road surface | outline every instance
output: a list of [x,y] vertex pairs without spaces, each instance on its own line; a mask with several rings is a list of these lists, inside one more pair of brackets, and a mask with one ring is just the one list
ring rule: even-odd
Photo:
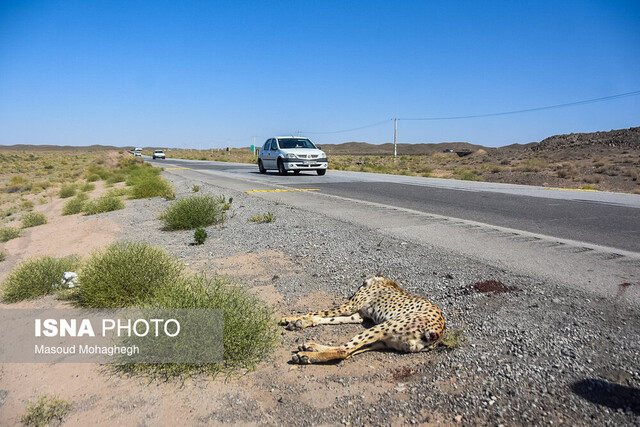
[[275,173],[259,174],[256,165],[168,159],[152,162],[168,171],[230,189],[245,192],[268,201],[284,202],[349,222],[376,229],[383,235],[433,246],[435,250],[447,250],[517,272],[555,280],[563,284],[589,290],[598,294],[615,297],[623,283],[638,285],[624,288],[634,302],[640,302],[640,196],[616,193],[571,191],[539,187],[339,171],[330,171],[322,177],[312,173],[282,176]]

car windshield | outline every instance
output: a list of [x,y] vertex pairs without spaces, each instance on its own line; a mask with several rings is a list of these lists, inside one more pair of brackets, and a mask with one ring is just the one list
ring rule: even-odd
[[310,149],[316,148],[312,142],[307,139],[303,138],[283,138],[278,140],[281,149],[305,148],[312,148]]

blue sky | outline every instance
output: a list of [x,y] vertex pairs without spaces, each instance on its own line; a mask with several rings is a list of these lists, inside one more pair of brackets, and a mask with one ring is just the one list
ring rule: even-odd
[[[640,90],[640,1],[447,1],[133,1],[22,1],[0,0],[0,144],[110,145],[206,148],[247,146],[273,135],[302,133],[320,144],[353,141],[383,143],[393,141],[393,118],[424,118],[486,114],[568,103]],[[604,130],[640,126],[640,95],[610,101],[529,113],[475,119],[398,122],[398,142],[463,141],[490,146],[537,141],[553,134]],[[378,124],[349,132],[335,132]]]

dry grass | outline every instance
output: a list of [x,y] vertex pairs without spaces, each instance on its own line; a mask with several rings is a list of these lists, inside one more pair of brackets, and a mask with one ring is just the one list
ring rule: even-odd
[[104,151],[20,151],[8,151],[0,151],[0,222],[8,223],[16,220],[22,213],[31,211],[36,203],[45,203],[60,196],[66,197],[80,185],[85,185],[84,175],[87,169],[92,166],[104,165],[108,158],[112,153]]

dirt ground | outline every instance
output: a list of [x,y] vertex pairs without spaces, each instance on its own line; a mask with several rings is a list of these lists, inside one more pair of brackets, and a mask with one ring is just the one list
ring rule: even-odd
[[[336,399],[358,396],[370,403],[377,401],[381,394],[398,386],[390,374],[390,381],[369,382],[365,380],[377,373],[387,371],[381,358],[338,365],[302,367],[281,362],[289,359],[301,335],[289,332],[284,338],[286,343],[267,361],[255,371],[230,380],[223,377],[215,379],[188,379],[184,383],[153,381],[143,378],[127,378],[115,373],[107,366],[92,364],[0,364],[0,389],[6,393],[0,408],[0,425],[18,425],[27,404],[44,394],[53,394],[73,402],[73,411],[64,421],[64,425],[111,425],[122,423],[132,425],[217,424],[211,420],[211,414],[226,414],[225,424],[246,425],[246,420],[253,420],[256,424],[271,423],[278,424],[278,419],[269,419],[268,410],[279,405],[302,403],[314,408],[329,408]],[[6,242],[3,249],[8,257],[0,266],[0,281],[24,259],[44,255],[57,256],[77,255],[83,256],[118,239],[121,227],[110,219],[75,215],[63,217],[60,213],[64,199],[57,199],[46,205],[38,206],[38,210],[47,213],[48,224],[25,230],[23,237]],[[277,264],[280,275],[295,274],[296,264],[285,254],[274,250],[258,253],[247,253],[189,265],[192,270],[206,268],[239,280],[250,280],[257,285],[252,289],[268,303],[282,308],[284,299],[270,282],[277,279],[269,275],[264,266]],[[327,294],[316,293],[292,303],[296,311],[307,311],[314,307],[329,307],[339,302]],[[336,329],[319,329],[312,332],[314,338],[328,343],[336,342],[358,330],[359,326],[351,325]],[[0,309],[31,308],[65,308],[67,303],[50,297],[14,304],[0,304]],[[354,378],[348,385],[336,382],[331,394],[325,392],[326,386],[319,383],[329,380],[339,372],[341,376]],[[297,402],[289,401],[291,390],[301,388],[301,382],[306,383]]]

